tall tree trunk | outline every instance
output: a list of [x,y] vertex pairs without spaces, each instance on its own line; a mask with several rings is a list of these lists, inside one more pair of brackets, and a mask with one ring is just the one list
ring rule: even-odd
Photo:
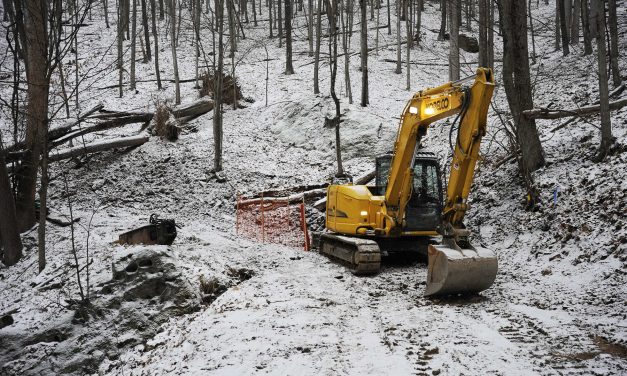
[[307,14],[308,20],[308,31],[309,53],[309,57],[313,57],[314,53],[314,30],[313,32],[314,26],[314,20],[313,15],[314,11],[313,0],[308,0],[308,16]]
[[401,0],[396,0],[396,11],[397,15],[396,20],[397,42],[397,54],[396,67],[395,74],[401,74],[402,72],[401,63],[402,65],[401,50],[401,15],[402,17],[401,10]]
[[412,34],[412,29],[411,12],[409,8],[409,4],[407,4],[408,9],[407,10],[407,16],[405,20],[406,32],[406,39],[407,43],[406,50],[406,90],[410,91],[411,87],[411,78],[410,65]]
[[224,0],[215,0],[215,13],[218,36],[218,46],[217,69],[214,73],[214,107],[213,126],[214,148],[214,171],[218,172],[222,171],[222,152],[223,124],[222,122],[223,116],[222,112],[223,102],[222,94],[224,55],[224,44],[223,40],[224,28]]
[[579,18],[580,12],[581,0],[573,0],[573,8],[570,27],[570,41],[571,45],[578,45],[579,41],[579,26],[580,16]]
[[589,4],[588,0],[581,0],[581,16],[582,26],[584,41],[584,55],[589,55],[593,53],[592,44],[592,38],[590,28],[590,19]]
[[555,19],[555,51],[560,50],[561,36],[561,23],[560,25],[561,17],[560,15],[561,11],[561,5],[560,5],[563,0],[556,0],[555,2],[556,6]]
[[592,0],[592,5],[595,10],[595,20],[597,33],[596,34],[597,51],[599,78],[599,85],[601,125],[601,142],[595,160],[601,162],[609,152],[612,142],[611,120],[609,106],[609,98],[608,77],[606,55],[606,43],[604,29],[605,31],[605,17],[604,0]]
[[332,98],[335,104],[335,117],[332,121],[335,127],[336,143],[337,177],[344,176],[341,152],[340,125],[340,101],[336,94],[335,89],[337,70],[337,38],[338,40],[337,21],[338,9],[337,0],[325,0],[330,27],[329,55],[330,61],[331,81],[330,90]]
[[445,40],[446,29],[447,19],[447,4],[449,0],[441,0],[440,4],[441,16],[440,28],[437,40],[441,41]]
[[[193,15],[194,19],[194,31],[195,43],[194,41],[195,49],[195,87],[196,89],[200,88],[199,81],[199,70],[200,48],[200,32],[201,10],[202,6],[201,4],[201,0],[193,0],[196,4]],[[253,5],[255,1],[253,0]]]
[[171,27],[170,26],[171,34],[171,49],[173,61],[173,65],[175,85],[175,104],[181,104],[180,85],[177,56],[176,43],[176,26],[175,28],[176,20],[176,7],[175,0],[170,0],[170,5]]
[[130,83],[130,88],[135,91],[136,87],[136,38],[136,34],[137,14],[136,10],[137,6],[137,0],[130,0],[133,2],[132,7],[132,13],[131,18],[132,16],[131,43],[131,50]]
[[543,152],[536,126],[534,120],[527,119],[521,112],[533,108],[527,39],[526,2],[517,0],[502,0],[499,4],[500,23],[503,31],[503,79],[507,98],[512,114],[516,130],[517,140],[521,150],[521,167],[523,176],[528,176],[531,172],[544,165]]
[[236,39],[237,30],[235,13],[234,4],[234,0],[226,0],[228,18],[229,20],[229,37],[230,45],[229,58],[233,58],[237,49],[237,37]]
[[488,22],[487,26],[488,30],[487,40],[488,48],[488,68],[494,68],[494,44],[495,12],[496,7],[492,1],[487,0],[488,14]]
[[532,14],[531,12],[532,0],[528,0],[528,8],[529,24],[531,37],[532,45],[532,51],[531,56],[533,64],[537,63],[536,62],[536,56],[535,37]]
[[0,217],[0,244],[4,249],[2,262],[7,266],[13,265],[21,259],[22,255],[22,244],[17,224],[14,197],[11,190],[10,181],[7,169],[4,155],[4,151],[0,151],[0,213],[4,213]]
[[417,3],[416,8],[417,8],[415,24],[416,24],[416,32],[414,38],[416,41],[418,45],[420,45],[421,39],[422,16],[423,4],[423,0],[417,0]]
[[387,0],[387,21],[388,31],[388,35],[390,35],[392,34],[391,27],[391,13],[390,0]]
[[[254,26],[256,27],[258,26],[257,17],[256,4],[255,0],[251,0],[252,5],[253,17]],[[261,5],[260,8],[261,10]]]
[[[348,16],[350,6],[346,7],[344,1],[345,0],[339,0],[341,9],[339,11],[341,23],[342,31],[342,43],[344,59],[344,72],[346,89],[349,100],[349,104],[353,104],[352,87],[350,77],[350,57],[348,45],[349,45],[349,28],[347,25],[348,21],[344,19],[349,17]],[[351,0],[347,0],[348,2],[353,1]]]
[[568,27],[566,13],[567,12],[566,7],[565,0],[559,0],[560,22],[562,48],[563,56],[569,55],[569,48]]
[[151,0],[151,13],[152,29],[153,37],[155,44],[155,70],[158,88],[158,90],[162,90],[162,85],[160,76],[159,65],[159,41],[156,23],[156,4],[155,0]]
[[106,28],[109,29],[110,27],[109,23],[108,8],[108,0],[103,0],[103,5],[105,21]]
[[119,97],[122,98],[123,96],[123,23],[124,25],[123,16],[123,8],[122,4],[119,5],[117,15],[118,15],[117,26],[117,57],[118,79]]
[[460,68],[459,45],[459,15],[458,8],[459,4],[458,0],[453,0],[449,5],[449,18],[450,36],[449,43],[450,41],[449,58],[449,81],[455,81],[460,79]]
[[366,16],[367,8],[367,0],[360,0],[361,15],[361,25],[360,46],[362,81],[361,102],[361,106],[365,107],[369,104],[368,71],[368,40],[367,29],[368,31]]
[[38,269],[40,273],[46,268],[46,240],[45,235],[46,231],[47,203],[49,177],[48,174],[48,149],[47,145],[48,139],[48,129],[46,127],[41,135],[41,145],[43,146],[41,162],[41,175],[39,195],[40,202],[38,232]]
[[144,62],[147,62],[152,59],[152,56],[150,42],[150,33],[148,19],[148,13],[146,0],[141,0],[141,4],[142,20],[146,49],[146,53]]
[[321,24],[322,4],[322,0],[317,0],[318,2],[317,10],[316,33],[316,42],[314,58],[314,94],[320,94],[319,83],[319,62],[320,58],[321,38]]
[[268,4],[269,20],[269,37],[271,38],[275,37],[273,35],[273,26],[274,22],[273,17],[273,0],[268,0]]
[[487,4],[489,0],[478,0],[479,14],[479,59],[478,57],[480,67],[488,67],[488,45],[487,41],[488,27],[488,13]]
[[282,21],[283,23],[282,14],[282,7],[281,0],[276,0],[278,1],[277,6],[278,30],[279,44],[279,48],[282,48],[282,40],[283,36]]
[[294,70],[292,60],[292,24],[291,26],[292,19],[292,0],[285,0],[285,19],[286,41],[286,65],[285,74],[288,75],[294,74]]
[[46,1],[30,0],[25,2],[25,12],[24,16],[26,37],[26,49],[29,62],[26,69],[28,86],[27,91],[26,132],[26,154],[23,160],[23,165],[17,180],[17,194],[16,203],[18,230],[25,231],[34,225],[36,221],[35,214],[35,206],[36,184],[39,162],[42,150],[41,136],[48,124],[48,99],[50,80],[48,73],[49,64],[48,55],[48,9]]
[[[162,20],[164,19],[164,0],[159,0],[159,19]],[[172,1],[174,0],[170,0],[168,1]]]
[[610,41],[610,51],[609,55],[612,74],[612,79],[614,87],[618,87],[622,81],[620,74],[618,61],[619,59],[619,41],[617,27],[617,7],[616,0],[608,0],[608,17]]

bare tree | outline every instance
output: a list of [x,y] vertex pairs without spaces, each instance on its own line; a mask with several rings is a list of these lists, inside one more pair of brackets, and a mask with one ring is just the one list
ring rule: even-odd
[[123,96],[123,30],[124,26],[123,15],[123,7],[121,3],[118,8],[117,17],[118,15],[117,24],[117,57],[118,79],[119,97],[122,98]]
[[156,5],[155,0],[151,0],[151,18],[153,38],[155,42],[155,60],[154,58],[155,66],[155,72],[158,86],[158,90],[162,90],[162,85],[160,76],[159,63],[159,41],[157,29],[156,18]]
[[422,12],[424,5],[423,0],[417,0],[416,7],[417,9],[415,22],[416,28],[416,32],[414,38],[416,41],[418,45],[420,45],[421,39],[422,17]]
[[273,0],[268,0],[268,4],[269,20],[269,37],[271,38],[275,37],[273,35],[273,26],[274,22],[273,17]]
[[[339,10],[342,29],[342,44],[344,59],[344,69],[345,83],[348,99],[349,97],[349,104],[353,104],[352,87],[350,77],[350,55],[349,51],[350,39],[350,35],[352,31],[352,27],[349,16],[348,16],[352,6],[351,3],[352,0],[347,0],[350,4],[347,6],[345,6],[344,0],[340,0],[340,7],[343,9]],[[344,20],[349,17],[348,21]]]
[[285,0],[285,19],[286,41],[286,65],[285,74],[288,75],[294,74],[294,70],[292,60],[292,24],[291,26],[292,18],[292,0]]
[[181,104],[180,85],[177,56],[176,43],[176,7],[175,0],[170,0],[170,10],[171,24],[170,28],[171,34],[171,48],[173,61],[173,65],[175,85],[175,104]]
[[130,0],[133,2],[132,7],[132,13],[131,18],[132,16],[131,37],[131,43],[130,82],[130,88],[135,91],[136,87],[136,41],[137,7],[137,0]]
[[282,22],[283,22],[282,17],[282,9],[281,0],[276,0],[278,1],[277,6],[278,30],[279,44],[279,48],[283,47],[282,46],[282,39],[283,35]]
[[566,9],[566,3],[565,5],[566,0],[558,0],[559,4],[560,25],[561,34],[562,48],[563,56],[569,55],[569,45],[568,30],[568,26],[566,14],[567,14]]
[[322,4],[322,0],[317,0],[318,2],[317,10],[316,33],[316,43],[314,59],[314,94],[320,94],[319,83],[319,64],[320,58],[321,36],[321,24]]
[[0,244],[4,249],[2,262],[7,266],[13,265],[21,259],[22,255],[22,244],[17,225],[14,197],[11,190],[10,181],[6,165],[4,154],[4,150],[0,150],[0,212],[3,213],[0,217]]
[[460,23],[459,14],[459,0],[453,0],[449,5],[449,20],[450,36],[449,40],[450,44],[449,55],[449,81],[455,81],[460,79],[460,68],[459,45],[459,27]]
[[532,4],[532,0],[528,0],[528,10],[529,22],[530,32],[532,44],[532,49],[531,58],[534,65],[536,62],[536,56],[535,37],[533,19],[531,9]]
[[579,41],[579,26],[580,16],[579,18],[580,12],[581,0],[572,0],[573,3],[572,16],[570,19],[571,23],[570,24],[570,41],[571,45],[578,45]]
[[341,177],[345,175],[343,168],[341,153],[340,124],[341,120],[340,103],[335,91],[335,87],[337,71],[337,47],[338,29],[337,25],[338,7],[337,0],[325,0],[330,29],[329,42],[329,52],[331,80],[330,90],[332,98],[335,104],[335,117],[329,121],[331,126],[335,127],[336,143],[336,149],[337,171],[336,176]]
[[367,0],[360,0],[361,31],[360,40],[360,46],[362,81],[361,102],[361,106],[365,107],[369,104],[368,71],[368,43],[366,12]]
[[309,53],[309,57],[313,57],[314,53],[314,20],[313,16],[314,10],[313,0],[308,0],[308,25],[307,23],[308,31]]
[[480,67],[488,67],[488,45],[487,41],[488,27],[491,27],[488,24],[488,4],[489,0],[478,0],[479,20],[478,35],[479,33],[479,56],[478,58]]
[[555,19],[555,51],[560,50],[561,36],[561,29],[560,22],[561,18],[560,13],[560,8],[561,8],[560,4],[562,0],[556,0],[555,2],[556,6]]
[[446,29],[447,19],[447,2],[450,0],[441,0],[440,3],[441,16],[441,20],[439,32],[438,37],[437,39],[441,41],[445,40]]
[[593,53],[592,44],[592,38],[590,28],[590,20],[588,0],[581,0],[581,16],[582,26],[584,41],[584,55],[589,55]]
[[609,45],[610,49],[609,53],[612,76],[612,80],[615,87],[618,87],[622,81],[620,73],[618,61],[619,59],[619,42],[617,26],[617,7],[616,0],[608,0],[608,24],[610,41]]
[[402,65],[401,52],[401,14],[400,5],[402,0],[396,0],[396,20],[397,42],[397,49],[396,47],[397,54],[395,74],[401,74],[402,72],[401,63]]
[[222,114],[223,100],[222,96],[224,55],[224,44],[223,40],[224,28],[224,0],[215,0],[215,15],[218,37],[218,45],[217,68],[214,72],[214,107],[213,126],[214,148],[214,164],[213,171],[216,173],[222,171],[222,145],[223,133]]
[[605,9],[603,0],[592,0],[592,5],[595,9],[596,36],[599,80],[599,85],[601,125],[601,141],[599,149],[595,159],[598,162],[602,161],[609,152],[612,142],[611,120],[610,116],[608,78],[606,54],[606,43],[604,29],[605,31]]
[[[412,25],[410,8],[407,11],[407,16],[405,20],[406,32],[406,39],[407,43],[406,50],[406,90],[410,91],[411,87],[411,83],[410,62],[411,51],[412,39]],[[409,0],[406,5],[409,8]]]
[[492,0],[487,0],[488,14],[488,21],[487,25],[488,31],[487,40],[488,50],[487,48],[488,60],[488,67],[494,68],[494,30],[495,10],[496,8]]
[[146,48],[146,50],[144,62],[147,62],[152,59],[152,56],[150,42],[150,33],[148,19],[148,15],[147,4],[146,0],[141,0],[141,4],[142,22],[144,36]]
[[503,30],[503,79],[507,98],[512,114],[516,131],[516,138],[521,150],[520,166],[522,175],[526,178],[531,172],[544,165],[544,158],[542,148],[534,119],[527,119],[521,112],[533,108],[527,39],[526,2],[517,0],[502,0],[499,4],[500,23]]
[[22,160],[23,164],[21,172],[18,176],[16,204],[18,229],[23,232],[35,224],[35,196],[39,162],[42,151],[41,139],[48,126],[48,98],[50,82],[50,77],[48,73],[49,65],[48,44],[48,30],[47,25],[49,14],[46,1],[29,0],[24,3],[25,17],[26,47],[28,58],[26,73],[28,86],[27,91],[26,130],[26,154]]

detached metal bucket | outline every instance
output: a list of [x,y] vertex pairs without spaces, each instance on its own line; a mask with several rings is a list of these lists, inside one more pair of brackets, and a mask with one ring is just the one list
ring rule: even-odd
[[444,245],[429,245],[428,252],[428,272],[425,296],[444,295],[464,293],[476,293],[489,288],[493,283],[496,277],[498,266],[496,255],[490,250],[484,248],[468,249],[454,248]]

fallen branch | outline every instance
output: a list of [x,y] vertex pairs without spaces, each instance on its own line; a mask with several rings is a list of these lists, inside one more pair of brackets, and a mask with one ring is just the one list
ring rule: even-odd
[[[548,109],[544,108],[528,110],[523,111],[522,114],[529,119],[555,119],[573,116],[584,116],[594,114],[600,112],[600,105],[592,105],[594,106],[583,107],[575,109],[564,110],[560,109]],[[619,109],[627,105],[627,97],[619,100],[609,103],[609,108],[611,111]]]
[[304,185],[293,187],[279,189],[267,190],[260,192],[255,193],[253,196],[248,197],[249,199],[258,198],[265,197],[263,198],[276,197],[283,197],[288,196],[295,193],[299,193],[327,187],[329,183],[323,183],[321,184],[316,184]]
[[130,116],[120,117],[77,130],[51,143],[51,148],[58,146],[72,139],[90,133],[123,126],[135,123],[144,123],[148,122],[152,119],[153,115],[152,113],[142,113]]
[[269,197],[248,199],[240,201],[239,202],[240,207],[245,206],[256,204],[264,203],[281,202],[286,202],[289,204],[299,203],[306,199],[318,197],[326,194],[326,188],[320,188],[311,190],[295,194],[285,197]]
[[[82,122],[88,117],[94,113],[103,109],[103,104],[99,103],[87,111],[80,115],[79,115],[78,119],[70,121],[65,124],[61,126],[50,129],[48,133],[49,140],[53,140],[61,137],[69,132],[74,127],[78,125]],[[23,141],[10,146],[6,150],[9,152],[17,151],[25,147],[26,143]]]
[[49,157],[49,161],[57,161],[89,154],[108,150],[116,148],[123,148],[127,147],[138,146],[148,141],[150,137],[144,136],[136,136],[132,137],[128,137],[96,142],[83,146],[78,146],[60,151],[55,153],[51,153]]

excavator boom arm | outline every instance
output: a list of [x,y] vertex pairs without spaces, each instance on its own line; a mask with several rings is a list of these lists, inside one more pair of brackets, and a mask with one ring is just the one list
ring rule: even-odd
[[[487,113],[494,85],[491,69],[479,68],[476,75],[454,82],[450,82],[438,87],[418,92],[408,102],[401,116],[385,196],[385,201],[388,214],[394,221],[391,227],[401,227],[406,206],[411,195],[414,154],[421,137],[425,135],[429,124],[441,119],[460,113],[461,118],[455,144],[447,194],[443,215],[445,220],[456,226],[460,226],[467,207],[466,201],[473,181],[474,169],[478,156],[481,138],[485,133]],[[465,90],[462,86],[463,83],[474,78],[474,82],[470,88]]]

